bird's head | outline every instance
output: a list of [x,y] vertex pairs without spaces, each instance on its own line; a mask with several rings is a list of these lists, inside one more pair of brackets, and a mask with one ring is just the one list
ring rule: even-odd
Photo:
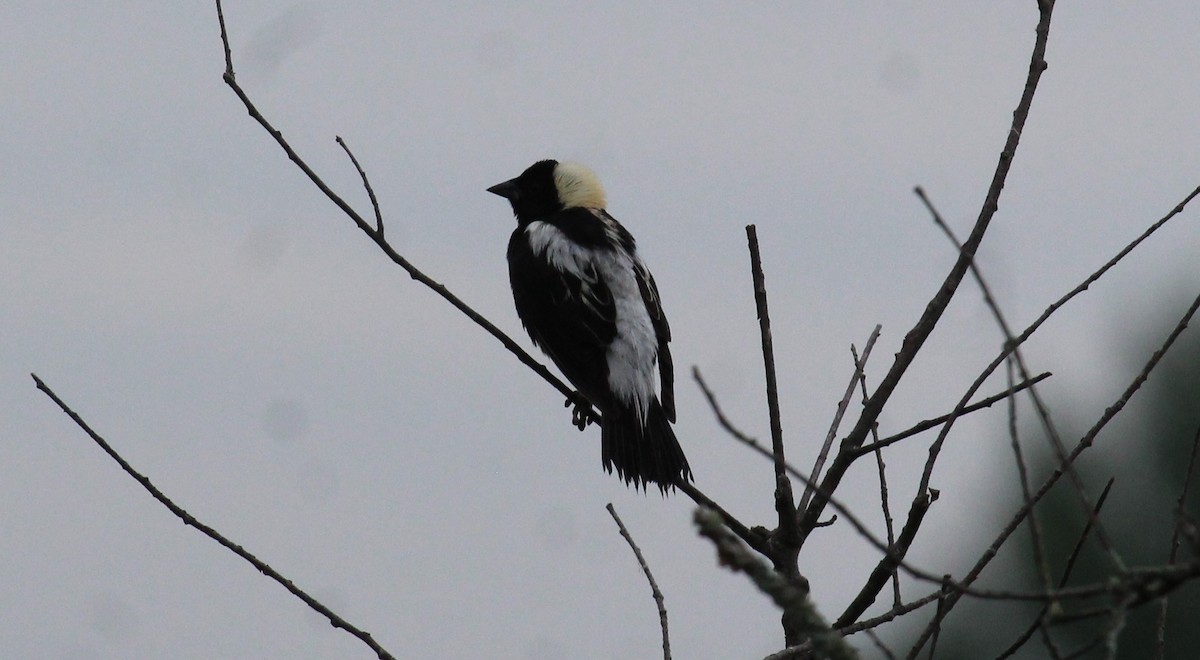
[[528,222],[564,209],[577,207],[601,209],[605,207],[605,192],[596,175],[588,167],[575,163],[544,160],[532,165],[517,177],[490,187],[488,191],[508,199],[518,220],[522,222]]

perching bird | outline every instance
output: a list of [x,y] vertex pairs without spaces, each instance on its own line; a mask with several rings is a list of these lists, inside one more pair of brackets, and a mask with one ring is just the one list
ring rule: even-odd
[[[518,224],[508,244],[509,275],[517,313],[533,340],[553,361],[585,400],[602,413],[602,459],[605,469],[642,489],[652,482],[664,492],[691,479],[691,470],[670,424],[675,420],[672,362],[668,347],[670,332],[653,278],[637,253],[633,236],[605,210],[605,192],[593,172],[580,164],[543,160],[529,167],[520,176],[487,189],[509,200]],[[587,424],[586,402],[576,401],[575,422],[582,428]]]

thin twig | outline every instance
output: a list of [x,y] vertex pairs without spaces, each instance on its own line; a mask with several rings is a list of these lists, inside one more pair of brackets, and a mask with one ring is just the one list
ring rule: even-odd
[[[1198,295],[1172,331],[1117,400],[1107,408],[1094,425],[1087,431],[1068,455],[1064,464],[1060,464],[1034,493],[1030,501],[1022,505],[961,582],[965,587],[972,584],[1011,535],[1022,523],[1034,505],[1042,499],[1075,460],[1094,443],[1096,437],[1116,415],[1120,413],[1146,380],[1192,319],[1200,305],[1200,297]],[[927,641],[932,632],[928,626],[913,648],[919,649]],[[960,592],[951,596],[951,606],[961,597]]]
[[[1028,469],[1021,446],[1017,420],[1017,407],[1015,398],[1008,401],[1008,429],[1023,500],[1028,502],[1031,497]],[[1043,586],[1048,589],[1052,584],[1039,521],[1036,509],[1031,508],[1028,521],[1033,559]],[[1006,378],[1011,388],[1015,376],[1013,359],[1006,362]]]
[[[755,439],[734,426],[724,413],[714,394],[705,381],[698,367],[693,366],[692,375],[704,395],[720,426],[734,438],[762,455],[774,459],[771,450],[763,446]],[[770,544],[764,536],[757,534],[730,516],[733,523],[730,527],[741,539],[765,557],[772,558]],[[711,501],[698,499],[703,494],[696,491],[696,495],[689,491],[690,487],[680,489],[690,496],[698,504],[715,510],[728,516],[721,508]]]
[[[1107,596],[1127,609],[1132,609],[1164,597],[1183,585],[1200,578],[1200,561],[1194,560],[1188,563],[1148,568],[1130,569],[1128,573],[1110,579],[1107,584],[1061,590],[1054,595],[1058,598],[1084,599]],[[1097,618],[1111,617],[1114,605],[1110,605],[1072,612],[1060,613],[1052,612],[1048,622],[1056,625]]]
[[381,209],[373,189],[364,170],[345,142],[340,136],[336,136],[336,141],[346,153],[359,174],[372,206],[376,220],[375,232],[383,239],[384,231],[384,227]]
[[[863,587],[833,625],[839,629],[849,626],[873,604],[880,591],[895,574],[900,566],[912,574],[911,568],[904,563],[904,559],[930,506],[936,500],[937,490],[932,488],[928,493],[918,497],[912,502],[906,523],[896,541],[888,545],[883,556],[869,575]],[[937,581],[937,577],[924,572],[916,577],[930,581]]]
[[[877,448],[874,452],[877,464],[880,488],[881,509],[885,525],[886,536],[889,547],[895,548],[894,522],[890,511],[889,496],[886,475],[886,465],[883,458],[881,449]],[[893,606],[899,605],[902,601],[898,572],[893,569],[891,579],[893,586]],[[865,373],[859,379],[862,399],[864,403],[868,397],[868,392]],[[879,442],[878,424],[871,430],[871,436],[874,443]],[[851,344],[851,352],[856,365],[860,362],[856,349]]]
[[[1038,615],[1026,630],[1006,649],[994,660],[1005,660],[1017,652],[1032,636],[1039,629],[1043,629],[1046,616],[1056,604],[1047,604],[1042,607]],[[1071,575],[1077,560],[1086,541],[1089,537],[1092,529],[1092,520],[1090,516],[1084,526],[1068,559],[1058,583],[1059,588],[1065,586]],[[1095,512],[1099,514],[1110,492],[1115,480],[1110,478],[1097,500]],[[1057,649],[1051,646],[1052,653],[1058,653]]]
[[[890,546],[895,547],[894,522],[890,512],[889,495],[886,477],[886,466],[881,451],[877,450],[876,455],[880,486],[881,509],[885,524],[887,540]],[[902,602],[902,598],[898,573],[893,569],[891,577],[893,588],[893,604],[897,605]]]
[[[1065,457],[1066,449],[1061,435],[1052,420],[1048,407],[1039,394],[1037,388],[1031,386],[1028,391],[1036,414],[1057,457],[1061,461]],[[970,266],[970,272],[979,287],[985,302],[1003,335],[1006,346],[1015,341],[1010,327],[976,261],[972,259]],[[916,187],[915,192],[930,213],[933,220],[956,249],[961,250],[962,244],[925,193],[922,188]],[[1070,468],[1067,473],[1084,515],[1090,515],[1094,507],[1085,485],[1077,470]],[[1094,519],[1098,541],[1116,570],[1123,570],[1124,564],[1114,547],[1102,523]],[[1007,362],[1015,365],[1021,377],[1028,380],[1029,374],[1022,352],[1015,344]],[[1030,516],[1030,521],[1035,547],[1035,555],[1041,556],[1040,535],[1035,514]],[[1049,585],[1048,567],[1038,560],[1038,566]],[[1010,411],[1015,410],[1010,400]]]
[[686,494],[698,505],[709,509],[721,516],[728,528],[750,547],[765,557],[771,557],[769,544],[764,537],[742,523],[705,494],[697,489],[693,484],[686,482],[677,485],[678,489]]
[[[826,495],[832,507],[850,523],[860,535],[884,555],[873,576],[882,572],[883,580],[881,584],[885,584],[891,567],[898,566],[913,576],[923,580],[941,583],[943,578],[908,565],[898,558],[896,551],[902,547],[907,548],[906,538],[911,538],[924,515],[924,511],[936,497],[934,490],[924,499],[915,500],[906,525],[895,548],[878,538],[843,504],[836,498]],[[736,439],[764,457],[772,458],[771,451],[752,438],[739,431],[726,419],[713,394],[704,381],[698,369],[694,367],[693,374],[723,427]],[[736,527],[731,527],[735,533],[754,548],[754,542],[764,543],[763,538],[746,529],[746,536]],[[814,481],[789,464],[785,464],[788,473],[807,487]],[[760,553],[769,558],[771,554],[768,550],[755,547]]]
[[[1030,338],[1046,321],[1071,300],[1085,291],[1141,244],[1171,220],[1182,213],[1188,204],[1200,194],[1200,185],[1187,195],[1164,216],[1152,224],[1099,268],[1090,274],[1079,284],[1050,305],[987,365],[964,394],[959,405],[964,409],[959,411],[958,406],[950,413],[934,420],[927,420],[902,433],[892,436],[881,441],[881,446],[894,443],[911,435],[957,418],[966,410],[971,409],[965,403],[1013,350],[1017,348]],[[867,453],[871,448],[865,446],[846,460],[847,467],[858,457]]]
[[755,224],[745,226],[750,256],[754,295],[759,323],[765,374],[766,389],[775,473],[775,486],[774,497],[778,520],[779,543],[775,544],[779,556],[772,557],[777,569],[789,575],[796,573],[795,556],[798,540],[792,488],[785,469],[786,461],[784,450],[776,370],[764,275]]
[[[1021,446],[1018,425],[1017,402],[1014,397],[1007,402],[1008,414],[1008,428],[1023,501],[1030,502],[1031,496],[1028,469]],[[1052,581],[1037,509],[1030,508],[1027,524],[1030,534],[1030,542],[1032,558],[1044,589],[1051,590]],[[1047,626],[1036,626],[1051,660],[1061,660],[1061,655]],[[1006,379],[1010,386],[1016,377],[1016,366],[1021,363],[1019,349],[1014,349],[1012,356],[1006,362]],[[1012,339],[998,307],[994,307],[993,311],[1007,339]],[[986,287],[981,274],[973,265],[973,271],[981,287]],[[1099,520],[1093,516],[1088,519],[1086,529],[1090,529],[1093,520]],[[1056,605],[1050,604],[1042,609],[1053,609]],[[1048,423],[1048,418],[1043,418],[1043,423]],[[947,227],[948,235],[954,236]],[[985,294],[990,300],[991,294]]]
[[[876,571],[883,574],[882,584],[886,583],[893,565],[920,581],[935,583],[952,588],[954,592],[946,597],[949,605],[966,595],[987,600],[1015,600],[1041,602],[1074,599],[1086,599],[1123,590],[1139,593],[1142,599],[1134,603],[1140,606],[1146,599],[1157,598],[1200,574],[1200,561],[1174,566],[1155,566],[1149,569],[1130,569],[1116,579],[1083,586],[1059,589],[1052,592],[1021,592],[1004,589],[982,589],[970,586],[982,568],[979,564],[972,569],[971,582],[949,580],[946,576],[919,569],[898,557],[898,552],[879,539],[838,498],[826,496],[834,510],[848,522],[860,536],[884,555]],[[915,534],[924,510],[937,498],[937,489],[931,487],[927,495],[929,502],[923,502],[922,498],[914,499],[912,510],[896,544],[900,548]],[[1091,438],[1125,405],[1154,365],[1148,365],[1115,407],[1109,409],[1111,415],[1092,429]],[[1155,365],[1183,329],[1177,326],[1176,331],[1151,359]],[[1019,511],[1003,534],[1006,539],[1024,518],[1024,511]],[[805,485],[810,480],[788,463],[787,472]],[[1034,504],[1048,492],[1053,482],[1046,482],[1033,497]],[[988,559],[995,556],[1000,540],[985,553]],[[1184,321],[1189,319],[1200,305],[1199,297]],[[768,456],[770,451],[756,444],[750,447]],[[1061,476],[1061,465],[1051,477]],[[747,529],[751,539],[762,539]],[[1079,456],[1074,452],[1068,460],[1074,460]],[[1086,436],[1080,443],[1091,442]],[[760,551],[764,556],[769,557],[769,553]]]
[[256,570],[274,580],[307,605],[327,619],[333,627],[342,629],[360,640],[374,651],[380,660],[393,660],[393,656],[373,639],[372,635],[351,624],[282,575],[268,564],[215,530],[197,519],[170,499],[145,476],[134,468],[75,412],[69,407],[35,374],[31,374],[38,390],[44,393],[81,429],[132,478],[136,481],[153,497],[187,525],[196,529],[252,565]]
[[[756,440],[740,431],[730,423],[723,413],[714,395],[703,379],[698,368],[693,367],[693,375],[722,426],[737,440],[764,457],[773,458],[771,451]],[[876,538],[863,523],[840,502],[835,498],[830,497],[831,504],[838,513],[844,516],[856,530],[862,536],[886,556],[890,556],[892,551],[888,544]],[[790,475],[807,487],[815,482],[788,463],[784,466]],[[920,575],[930,575],[914,568],[905,566],[906,569]],[[760,550],[760,553],[769,558],[772,556],[769,552]],[[761,537],[751,537],[761,541]],[[743,536],[743,541],[748,540]]]
[[[1177,559],[1185,518],[1183,514],[1184,507],[1193,477],[1198,448],[1200,448],[1200,428],[1198,428],[1193,440],[1182,488],[1176,506],[1176,521],[1172,535],[1168,560],[1168,565],[1174,565]],[[1160,603],[1156,631],[1156,659],[1163,660],[1165,652],[1165,632],[1167,620],[1168,599],[1164,597]]]
[[[924,420],[905,430],[876,442],[865,444],[855,451],[855,456],[865,455],[945,423],[956,415],[952,412],[935,418]],[[1031,386],[1051,376],[1051,372],[1044,372],[1034,377],[1021,382],[998,393],[962,408],[958,413],[958,417],[989,407],[1000,401],[1007,399]]]
[[879,651],[889,660],[895,660],[896,656],[892,650],[886,646],[875,632],[868,628],[865,633]]
[[946,602],[946,597],[950,594],[951,575],[944,575],[944,581],[942,591],[942,597],[938,601],[938,606],[935,613],[934,618],[930,625],[933,627],[933,634],[930,642],[928,658],[932,660],[935,656],[937,643],[940,635],[941,627],[941,623],[947,611],[944,607]]
[[[866,362],[881,331],[881,325],[877,323],[864,346],[862,359],[855,358],[854,363],[855,367],[843,396],[837,406],[836,411],[811,473],[813,481],[819,482],[820,476],[829,452],[853,395],[856,385],[862,381]],[[806,487],[797,511],[802,512],[807,509],[813,492],[812,488]]]
[[374,227],[327,185],[292,147],[279,131],[265,118],[238,83],[233,69],[232,56],[220,1],[216,0],[226,67],[223,79],[241,101],[252,118],[266,130],[289,158],[329,200],[333,203],[395,263],[406,271],[410,277],[429,288],[489,333],[524,364],[568,398],[574,395],[575,391],[552,373],[505,333],[459,298],[442,284],[432,279],[397,252],[384,237],[381,225]]
[[[875,571],[884,571],[882,584],[886,584],[891,562],[911,576],[923,581],[951,586],[955,592],[946,598],[953,604],[964,595],[982,599],[1051,602],[1057,600],[1089,598],[1111,593],[1116,589],[1133,590],[1145,594],[1163,595],[1186,580],[1200,574],[1200,560],[1178,567],[1156,567],[1148,569],[1131,569],[1122,574],[1118,585],[1111,580],[1095,584],[1057,590],[1049,593],[1043,591],[1033,592],[976,588],[971,585],[987,562],[982,559],[972,570],[970,581],[948,581],[944,575],[937,575],[913,566],[899,558],[896,550],[874,535],[860,519],[835,497],[823,494],[828,502],[855,530],[860,536],[885,556]],[[1120,399],[1106,411],[1105,416],[1079,443],[1089,446],[1099,432],[1127,403],[1175,340],[1200,306],[1199,296],[1186,315]],[[937,499],[937,489],[928,489],[928,502],[921,497],[915,498],[906,524],[897,541],[898,548],[904,544],[906,537],[914,534],[929,504]],[[994,556],[1001,545],[1021,523],[1028,512],[1021,508],[1005,529],[1003,534],[985,554],[987,560]],[[1033,503],[1039,501],[1063,472],[1061,464],[1033,496]],[[787,468],[790,475],[804,484],[810,483],[808,477],[789,464]],[[770,451],[755,443],[747,446],[769,457]],[[1076,460],[1085,447],[1077,446],[1067,460]]]
[[663,660],[671,660],[670,646],[668,628],[668,617],[664,598],[641,551],[627,530],[612,504],[608,503],[606,508],[618,526],[620,535],[624,538],[631,548],[651,587],[652,595],[657,607],[662,635]]
[[[959,410],[990,375],[1007,357],[1013,350],[1029,339],[1045,322],[1068,302],[1086,290],[1147,239],[1172,219],[1180,215],[1189,203],[1200,194],[1200,185],[1186,196],[1166,214],[1141,233],[1114,256],[1075,287],[1046,308],[1014,341],[1004,347],[988,366],[982,371],[964,394],[955,410],[946,418],[948,423],[959,416]],[[1023,520],[1028,511],[1023,509],[1018,511],[1011,522],[978,561],[971,573],[977,576],[995,555],[999,548]],[[1039,501],[1060,476],[1061,472],[1054,472],[1034,496],[1030,506]],[[1189,312],[1181,322],[1185,326],[1192,316]],[[1175,339],[1171,336],[1161,350],[1165,350]],[[1112,418],[1100,420],[1100,429]],[[1178,325],[1173,335],[1183,330]],[[944,427],[941,433],[945,434],[949,430]],[[1073,462],[1073,457],[1067,462]]]
[[706,399],[720,426],[731,435],[740,441],[762,452],[770,452],[758,444],[757,440],[734,426],[724,413],[716,399],[714,394],[705,381],[698,367],[693,366],[692,373],[694,378]]
[[820,493],[833,493],[853,460],[850,453],[861,446],[908,368],[942,316],[959,286],[998,208],[999,199],[1012,164],[1041,74],[1047,67],[1044,59],[1053,0],[1044,0],[1025,86],[1013,117],[1005,143],[978,217],[954,265],[918,320],[906,335],[894,362],[865,406],[855,427],[841,443],[843,449],[832,463],[822,482],[822,487],[804,513],[800,527],[802,542],[814,527],[827,503]]
[[847,626],[838,628],[840,633],[846,636],[882,625],[936,601],[942,597],[941,588],[923,597],[911,602],[895,606],[887,612],[878,616],[856,622]]
[[[894,542],[889,538],[884,554],[860,591],[836,622],[837,627],[849,625],[871,605],[884,585],[891,579],[896,584],[896,568],[903,567],[908,572],[913,573],[915,569],[904,565],[903,560],[916,535],[929,507],[936,498],[936,490],[930,489],[914,498],[907,518],[898,540]],[[963,410],[976,410],[1018,391],[1028,384],[1049,376],[1048,372],[1019,386],[1011,387],[1004,392]],[[866,445],[862,449],[886,446],[887,440]],[[922,579],[936,579],[928,574],[918,576]],[[877,542],[868,534],[864,534],[873,543]],[[760,448],[752,444],[751,447],[761,452]],[[851,517],[852,524],[857,522]]]
[[[1081,555],[1083,547],[1093,529],[1092,518],[1089,518],[1080,534],[1079,538],[1069,557],[1057,586],[1061,589],[1066,585],[1069,580],[1078,559]],[[1097,500],[1094,513],[1099,514],[1115,482],[1115,477],[1110,477]]]

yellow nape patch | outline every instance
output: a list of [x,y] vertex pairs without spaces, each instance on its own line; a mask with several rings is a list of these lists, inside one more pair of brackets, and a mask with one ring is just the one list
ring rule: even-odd
[[581,164],[569,162],[560,162],[554,169],[554,179],[559,199],[563,204],[565,208],[573,208],[577,207],[602,209],[606,207],[605,192],[598,178],[592,170]]

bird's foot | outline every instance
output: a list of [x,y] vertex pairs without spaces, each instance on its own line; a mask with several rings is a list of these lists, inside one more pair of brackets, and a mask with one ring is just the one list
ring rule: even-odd
[[576,391],[565,400],[564,407],[574,406],[572,413],[572,424],[581,431],[585,430],[587,425],[598,423],[599,419],[590,402],[580,393]]

